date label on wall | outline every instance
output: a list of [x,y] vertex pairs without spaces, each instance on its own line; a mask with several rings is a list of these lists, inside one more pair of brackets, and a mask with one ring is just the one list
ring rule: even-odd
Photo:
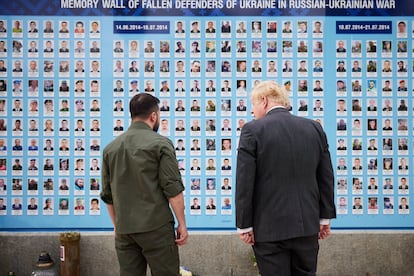
[[368,34],[366,33],[373,34],[392,34],[392,21],[336,21],[336,33],[339,34]]
[[139,34],[170,34],[170,21],[113,21],[113,32],[116,33]]

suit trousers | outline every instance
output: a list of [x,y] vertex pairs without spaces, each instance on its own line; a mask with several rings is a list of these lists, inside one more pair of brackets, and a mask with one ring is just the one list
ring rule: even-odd
[[179,257],[178,248],[175,242],[174,223],[167,223],[167,224],[155,230],[149,232],[128,234],[116,234],[115,241],[115,245],[120,268],[120,276],[146,276],[147,264],[148,264],[151,270],[153,276],[179,276]]
[[318,250],[319,250],[318,235],[316,234],[311,236],[294,238],[286,240],[271,242],[255,242],[253,248],[256,258],[259,270],[262,276],[273,276],[277,275],[284,276],[316,275]]

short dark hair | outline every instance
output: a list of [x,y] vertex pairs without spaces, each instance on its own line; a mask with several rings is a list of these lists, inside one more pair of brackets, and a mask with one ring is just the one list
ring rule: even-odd
[[130,113],[132,119],[136,118],[145,119],[153,112],[157,112],[159,110],[159,106],[160,100],[156,97],[152,96],[151,94],[145,93],[139,93],[134,96],[130,101],[129,105]]

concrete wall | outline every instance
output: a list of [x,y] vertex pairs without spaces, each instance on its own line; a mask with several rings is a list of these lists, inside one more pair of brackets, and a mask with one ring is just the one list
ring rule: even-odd
[[[369,231],[335,231],[328,239],[320,242],[320,249],[318,271],[318,275],[340,276],[353,275],[390,275],[394,276],[405,275],[414,275],[414,231]],[[236,233],[222,232],[192,232],[189,237],[188,244],[180,248],[182,266],[186,266],[195,274],[199,276],[243,276],[258,275],[251,261],[252,251],[250,247],[242,243]],[[45,250],[51,254],[53,260],[60,266],[59,257],[59,233],[20,233],[0,232],[0,248],[1,252],[0,265],[0,275],[7,275],[8,270],[14,271],[17,276],[26,276],[30,274],[41,250]],[[106,232],[82,232],[80,245],[81,249],[81,276],[118,276],[118,266],[114,248],[113,234]]]

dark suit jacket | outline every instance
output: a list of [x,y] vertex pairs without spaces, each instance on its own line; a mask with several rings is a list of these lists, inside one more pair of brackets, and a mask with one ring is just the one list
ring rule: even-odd
[[336,217],[334,202],[334,176],[326,136],[320,124],[315,121],[292,115],[287,109],[277,108],[272,110],[263,118],[249,122],[242,128],[239,145],[237,161],[236,190],[236,224],[238,228],[243,229],[253,227],[256,242],[265,242],[282,240],[313,235],[319,232],[320,218],[330,219]]

